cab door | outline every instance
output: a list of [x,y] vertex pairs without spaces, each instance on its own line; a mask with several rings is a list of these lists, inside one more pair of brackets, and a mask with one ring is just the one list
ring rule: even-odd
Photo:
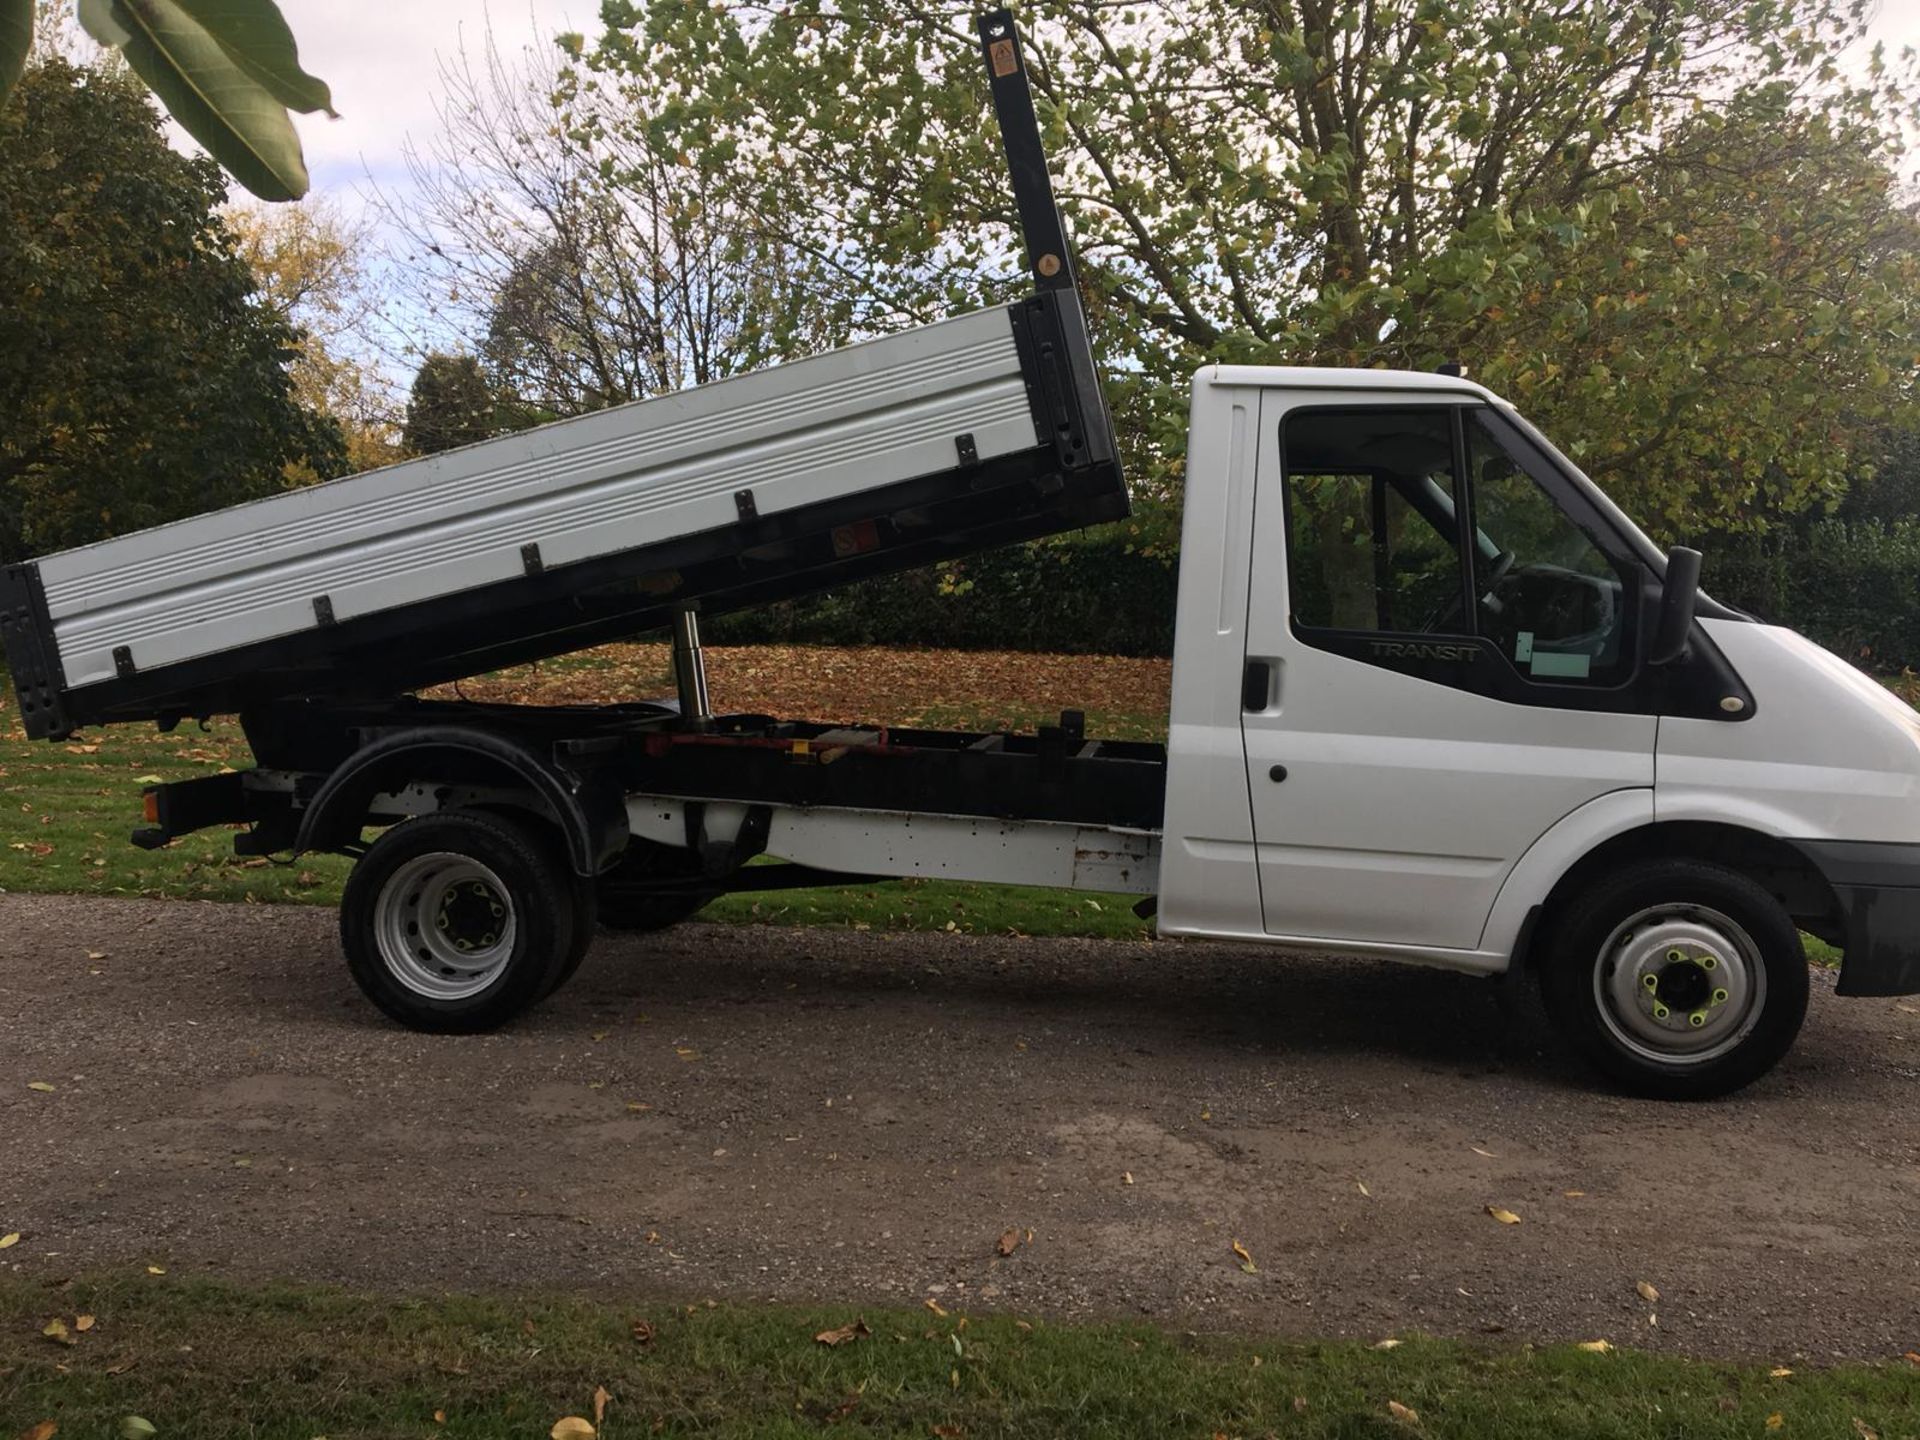
[[1441,394],[1269,390],[1262,395],[1243,725],[1264,923],[1270,935],[1436,950],[1474,950],[1503,879],[1534,840],[1569,812],[1606,792],[1653,785],[1656,717],[1638,679],[1642,567],[1589,500],[1494,407]]

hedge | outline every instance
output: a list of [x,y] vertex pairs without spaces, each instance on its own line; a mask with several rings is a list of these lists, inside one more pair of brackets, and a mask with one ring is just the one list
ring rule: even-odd
[[1704,542],[1703,586],[1717,598],[1796,629],[1852,662],[1881,674],[1920,669],[1920,519],[1823,521],[1764,537],[1724,537]]
[[1144,553],[1126,530],[1110,525],[1067,537],[1004,547],[936,567],[877,578],[802,599],[716,617],[702,627],[713,643],[772,643],[863,644],[1155,656],[1172,654],[1176,569],[1172,557]]

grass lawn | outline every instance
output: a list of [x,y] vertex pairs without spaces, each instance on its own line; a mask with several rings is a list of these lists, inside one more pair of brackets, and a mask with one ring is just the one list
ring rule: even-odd
[[[1478,1347],[1411,1337],[1387,1350],[1365,1342],[1301,1343],[1175,1335],[1142,1326],[1029,1324],[1012,1317],[947,1313],[640,1302],[611,1306],[561,1298],[396,1300],[282,1286],[254,1289],[140,1272],[49,1285],[0,1277],[0,1433],[33,1435],[47,1421],[63,1436],[112,1436],[130,1415],[183,1440],[388,1440],[392,1437],[542,1437],[566,1416],[594,1420],[596,1390],[605,1390],[601,1436],[1095,1437],[1422,1436],[1488,1440],[1576,1437],[1910,1437],[1920,1430],[1920,1372],[1908,1365],[1819,1369],[1717,1364],[1573,1347]],[[832,1347],[814,1337],[864,1319],[867,1331]],[[57,1318],[71,1345],[42,1333]]]

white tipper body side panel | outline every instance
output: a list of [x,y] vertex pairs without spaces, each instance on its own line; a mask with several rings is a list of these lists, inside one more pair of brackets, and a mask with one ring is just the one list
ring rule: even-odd
[[970,432],[982,461],[1033,447],[1038,442],[1007,306],[999,307],[684,392],[666,395],[65,552],[39,562],[66,683],[75,688],[114,676],[113,647],[125,645],[138,668],[170,664],[311,629],[316,597],[326,596],[340,622],[523,575],[522,545],[537,544],[545,567],[562,565],[736,523],[735,492],[750,488],[762,516],[953,468],[956,436]]
[[1756,697],[1752,718],[1734,723],[1664,717],[1660,723],[1655,811],[1659,821],[1717,821],[1788,839],[1920,843],[1920,715],[1856,668],[1790,629],[1709,618],[1700,622]]

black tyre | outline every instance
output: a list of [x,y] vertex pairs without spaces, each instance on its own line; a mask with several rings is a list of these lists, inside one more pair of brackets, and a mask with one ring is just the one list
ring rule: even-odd
[[1737,1090],[1767,1072],[1790,1048],[1804,1020],[1809,994],[1808,970],[1797,928],[1770,892],[1742,874],[1711,863],[1677,859],[1639,862],[1600,879],[1568,906],[1553,931],[1541,978],[1546,1007],[1560,1033],[1620,1086],[1649,1097],[1682,1100],[1709,1099]]
[[522,1013],[550,992],[570,958],[577,965],[579,891],[555,844],[536,826],[494,813],[459,811],[406,820],[383,834],[357,862],[346,884],[340,911],[341,939],[352,975],[364,994],[388,1016],[415,1030],[442,1033],[474,1033],[493,1029]]
[[700,861],[693,851],[634,839],[614,868],[599,877],[596,883],[598,923],[610,930],[640,932],[662,930],[691,917],[717,896],[717,890],[659,890],[660,882],[697,880],[701,873]]

